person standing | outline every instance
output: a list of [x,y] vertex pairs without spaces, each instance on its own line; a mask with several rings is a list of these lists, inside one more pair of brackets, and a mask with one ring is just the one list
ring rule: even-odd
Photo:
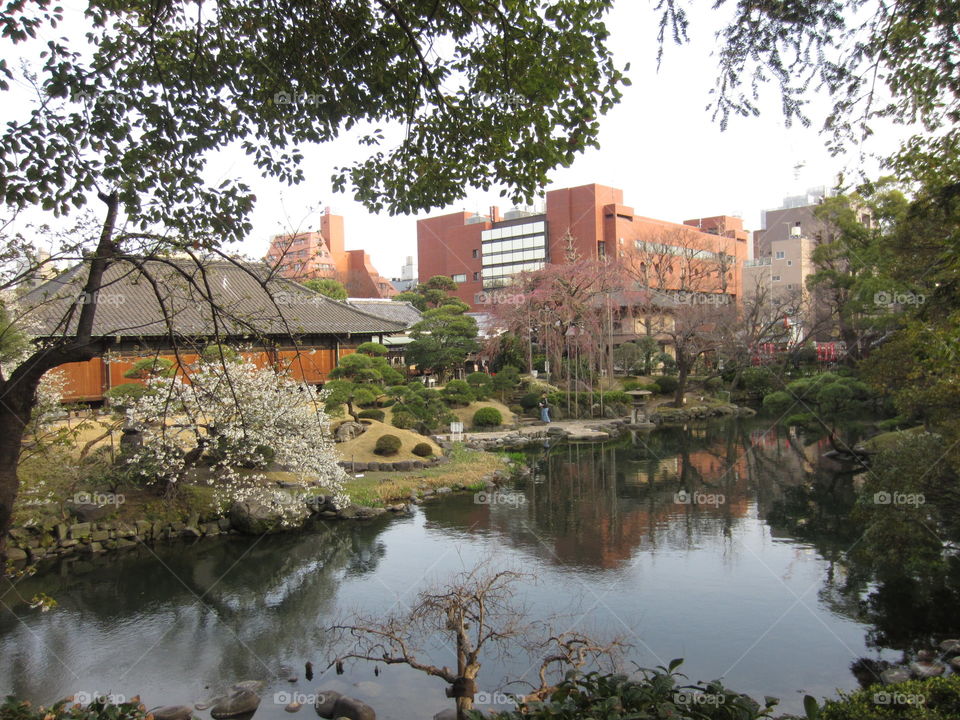
[[550,409],[545,393],[541,398],[539,404],[541,419],[542,422],[549,423],[551,422],[549,411]]

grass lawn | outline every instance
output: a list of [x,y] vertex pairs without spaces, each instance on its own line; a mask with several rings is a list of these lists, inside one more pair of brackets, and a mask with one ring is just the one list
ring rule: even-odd
[[450,463],[405,473],[387,472],[366,472],[363,477],[351,478],[345,483],[345,492],[355,504],[375,506],[405,499],[422,485],[432,488],[449,487],[456,483],[473,490],[481,490],[484,486],[483,477],[497,470],[506,469],[505,460],[502,456],[456,446],[452,453]]

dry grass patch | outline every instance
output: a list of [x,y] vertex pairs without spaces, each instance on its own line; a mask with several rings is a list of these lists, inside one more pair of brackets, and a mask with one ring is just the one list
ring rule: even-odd
[[[412,431],[398,428],[375,420],[362,420],[367,426],[367,431],[358,437],[346,442],[336,444],[337,453],[341,460],[359,462],[418,460],[425,459],[412,453],[413,447],[420,443],[426,443],[430,445],[436,455],[443,454],[438,445],[429,438]],[[396,454],[388,456],[377,455],[373,452],[377,439],[386,434],[393,434],[401,440],[401,448]]]
[[[492,407],[496,409],[500,412],[503,419],[503,426],[509,426],[513,424],[517,421],[516,416],[509,410],[507,406],[498,400],[494,399],[473,402],[469,406],[460,408],[454,408],[450,411],[456,416],[458,420],[464,423],[465,428],[472,428],[472,423],[473,417],[477,410],[486,407]],[[485,430],[496,430],[496,428],[482,428]]]

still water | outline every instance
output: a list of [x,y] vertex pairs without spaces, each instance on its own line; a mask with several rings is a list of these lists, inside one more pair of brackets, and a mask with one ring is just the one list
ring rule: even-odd
[[[799,710],[804,692],[823,697],[857,686],[848,666],[858,657],[897,659],[894,653],[866,646],[870,626],[858,621],[838,595],[843,570],[810,545],[772,529],[766,519],[773,504],[793,486],[824,478],[813,447],[805,451],[798,439],[755,420],[653,432],[601,446],[560,444],[530,453],[531,475],[494,497],[450,496],[419,507],[414,516],[322,524],[305,533],[255,538],[229,537],[165,545],[50,566],[0,593],[0,692],[44,703],[75,693],[141,696],[148,706],[200,702],[240,679],[267,681],[257,718],[279,720],[289,699],[306,700],[319,688],[336,689],[367,701],[383,719],[427,718],[449,706],[443,682],[397,667],[348,666],[344,675],[326,671],[325,627],[358,611],[376,614],[409,607],[418,592],[482,561],[529,574],[517,597],[531,619],[552,617],[555,630],[577,629],[631,643],[627,659],[647,668],[684,657],[683,671],[692,681],[722,678],[726,685],[757,697],[779,696],[783,712]],[[533,675],[526,658],[490,658],[485,661],[477,686],[489,695],[502,689],[504,680]],[[48,614],[30,609],[18,598],[45,591],[59,602]],[[431,660],[455,665],[453,655],[436,642]],[[297,682],[276,677],[284,664],[296,669]],[[310,659],[318,677],[308,683],[302,668]]]

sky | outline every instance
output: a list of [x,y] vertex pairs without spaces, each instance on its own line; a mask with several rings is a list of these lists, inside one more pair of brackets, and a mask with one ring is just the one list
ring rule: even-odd
[[[759,118],[734,118],[724,132],[706,109],[715,80],[714,37],[708,22],[693,24],[689,45],[669,47],[657,72],[657,18],[650,3],[622,0],[615,5],[607,26],[611,31],[609,45],[619,68],[629,63],[632,85],[624,88],[622,102],[601,119],[600,149],[589,149],[570,166],[553,172],[549,189],[596,183],[623,189],[625,205],[632,206],[637,214],[677,222],[687,219],[723,214],[741,216],[748,230],[761,228],[761,210],[777,208],[786,196],[800,194],[809,187],[835,184],[839,171],[849,178],[863,165],[860,150],[845,158],[831,158],[816,127],[785,127],[774,87],[764,97],[764,109]],[[510,207],[495,188],[488,193],[472,191],[468,198],[447,208],[412,216],[372,215],[348,194],[333,194],[329,180],[334,168],[358,157],[366,150],[347,138],[306,152],[308,183],[295,189],[263,181],[254,184],[259,199],[252,236],[242,244],[245,253],[262,256],[271,235],[289,229],[315,229],[325,207],[345,218],[346,248],[367,250],[376,268],[386,277],[398,277],[406,256],[416,256],[416,219],[463,210],[485,214],[491,204],[506,210]],[[879,132],[866,148],[869,153],[890,153],[896,148],[896,134]],[[865,163],[875,173],[876,163]]]
[[[778,207],[786,196],[799,194],[809,187],[834,184],[839,171],[851,178],[864,164],[860,149],[850,157],[831,158],[816,127],[785,127],[774,87],[762,97],[760,118],[733,118],[724,132],[706,109],[715,80],[714,31],[719,21],[701,8],[693,15],[689,45],[669,47],[657,71],[657,16],[650,1],[618,0],[609,18],[609,46],[619,68],[629,63],[632,85],[624,88],[622,102],[601,119],[600,148],[587,150],[570,167],[554,171],[548,189],[596,183],[623,189],[625,203],[640,215],[671,221],[725,214],[741,216],[748,230],[760,229],[761,210]],[[293,188],[261,177],[241,153],[222,153],[211,161],[210,180],[241,176],[258,195],[251,236],[232,249],[254,257],[263,257],[272,234],[315,229],[325,208],[344,217],[347,249],[366,249],[376,268],[386,277],[398,277],[406,256],[416,256],[416,219],[462,210],[486,212],[490,205],[499,205],[503,212],[511,207],[494,188],[488,193],[471,191],[466,199],[451,206],[415,216],[372,215],[348,194],[334,194],[329,180],[335,168],[363,159],[370,149],[355,143],[357,131],[329,144],[304,149],[306,182]],[[899,132],[878,132],[864,150],[880,156],[895,150]],[[812,117],[821,117],[829,99],[813,94]],[[876,175],[876,163],[866,160],[867,175]]]

